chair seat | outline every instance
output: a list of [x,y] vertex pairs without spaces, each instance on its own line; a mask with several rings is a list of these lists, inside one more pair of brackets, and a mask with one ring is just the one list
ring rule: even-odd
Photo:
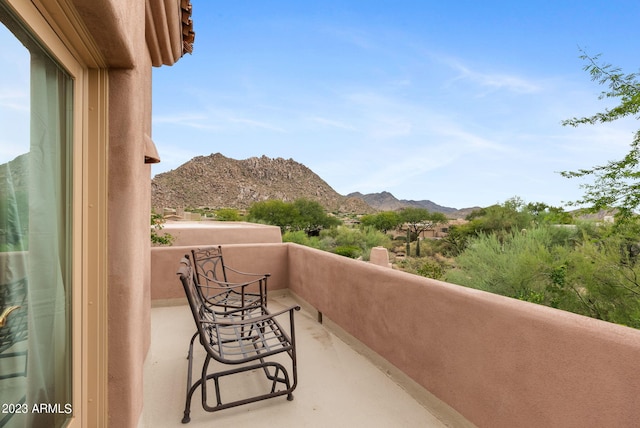
[[217,355],[216,359],[228,364],[238,364],[291,349],[291,342],[279,324],[274,318],[264,316],[270,315],[265,307],[260,307],[261,310],[240,310],[223,316],[212,314],[213,323],[205,328],[211,347]]
[[236,308],[241,308],[245,306],[258,306],[261,304],[262,298],[259,294],[247,293],[243,295],[234,290],[230,290],[206,297],[206,301],[213,306],[222,308],[226,310]]

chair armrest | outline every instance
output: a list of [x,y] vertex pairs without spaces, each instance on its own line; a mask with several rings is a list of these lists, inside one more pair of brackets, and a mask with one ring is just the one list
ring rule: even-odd
[[239,274],[250,276],[269,277],[270,277],[270,273],[265,273],[261,274],[255,273],[250,273],[237,270],[229,266],[225,265],[225,269],[227,269]]
[[217,287],[209,285],[200,285],[200,286],[214,289],[219,287],[222,291],[224,289],[235,288],[240,288],[248,286],[259,282],[267,276],[261,274],[261,277],[250,281],[242,282],[227,282],[214,279],[202,274],[198,274],[198,277],[203,277],[209,282],[221,285]]

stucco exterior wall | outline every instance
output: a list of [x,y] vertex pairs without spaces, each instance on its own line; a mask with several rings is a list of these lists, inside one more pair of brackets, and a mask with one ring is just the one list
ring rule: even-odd
[[[144,129],[141,125],[150,121],[151,106],[147,95],[150,91],[151,79],[151,64],[143,60],[146,54],[142,47],[138,47],[141,64],[130,70],[113,70],[109,72],[110,99],[109,196],[109,251],[109,408],[118,410],[109,412],[110,426],[136,426],[142,407],[142,367],[149,341],[150,323],[149,311],[150,299],[148,278],[150,241],[148,230],[150,210],[150,167],[144,164]],[[128,8],[138,9],[133,3]],[[139,16],[144,17],[144,6]],[[141,31],[132,27],[131,31]]]
[[640,371],[636,369],[640,356],[640,331],[532,304],[376,266],[289,243],[290,289],[344,329],[479,427],[537,427],[634,426],[640,418],[640,407],[636,403],[640,392]]

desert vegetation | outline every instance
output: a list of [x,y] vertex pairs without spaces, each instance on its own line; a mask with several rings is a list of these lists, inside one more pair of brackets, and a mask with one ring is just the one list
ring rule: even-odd
[[468,223],[449,226],[447,236],[441,239],[422,239],[422,254],[417,253],[417,241],[410,244],[402,258],[395,256],[402,253],[408,242],[397,229],[391,245],[395,268],[419,275],[552,307],[640,329],[640,237],[640,223],[632,221],[616,224],[599,220],[581,220],[559,208],[551,207],[541,203],[525,204],[520,198],[513,198],[503,203],[475,211],[467,217]]
[[[446,239],[440,249],[454,258],[441,278],[449,282],[577,313],[612,322],[640,328],[640,266],[637,259],[640,254],[639,225],[636,221],[617,224],[607,222],[578,220],[569,225],[551,221],[555,216],[546,210],[543,215],[532,213],[527,206],[514,210],[507,203],[475,218],[476,225],[484,223],[501,210],[504,214],[502,226],[493,225],[491,230],[476,228],[472,234],[473,219],[464,231],[452,230],[452,239]],[[512,224],[516,220],[527,223],[526,229],[521,223]]]
[[515,197],[503,203],[473,211],[462,224],[449,225],[446,236],[438,238],[419,238],[421,232],[447,223],[442,214],[410,209],[382,212],[363,216],[358,224],[345,224],[308,201],[283,202],[269,201],[253,205],[249,211],[249,219],[281,226],[284,242],[292,242],[349,257],[368,260],[370,249],[379,245],[389,249],[394,268],[415,274],[592,317],[640,329],[640,223],[632,220],[615,224],[600,218],[580,219],[579,212],[570,213],[543,203],[525,203],[522,199]]

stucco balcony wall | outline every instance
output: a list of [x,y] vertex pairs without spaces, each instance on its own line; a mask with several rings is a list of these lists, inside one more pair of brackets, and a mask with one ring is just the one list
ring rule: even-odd
[[276,226],[264,225],[252,223],[242,222],[198,221],[170,221],[164,224],[164,228],[158,233],[161,235],[167,233],[174,237],[173,245],[178,246],[200,246],[216,244],[216,245],[229,244],[260,243],[282,243],[280,228]]
[[633,427],[640,421],[638,398],[640,392],[640,331],[553,309],[367,264],[313,249],[289,244],[290,290],[320,311],[338,325],[479,427]]
[[[375,358],[387,362],[428,394],[433,395],[479,427],[626,427],[637,426],[640,414],[637,398],[640,394],[640,331],[528,303],[417,276],[293,244],[244,244],[224,246],[226,262],[242,269],[273,273],[270,289],[286,288],[309,307],[322,313],[324,321],[335,325],[358,343],[372,351]],[[181,290],[175,275],[176,263],[187,248],[152,249],[152,295],[155,300],[180,297]]]
[[[288,246],[284,244],[274,244],[263,243],[259,244],[249,244],[223,245],[223,256],[226,264],[239,271],[257,273],[269,273],[268,287],[271,291],[288,288],[289,273],[288,268]],[[205,247],[206,245],[153,247],[151,251],[151,297],[153,306],[159,306],[177,304],[186,304],[184,291],[177,278],[176,273],[180,259],[194,248]],[[230,273],[228,280],[233,282],[236,278]]]
[[[172,246],[151,248],[151,297],[153,306],[186,303],[183,289],[175,279],[179,260],[193,248],[221,245],[225,247],[223,254],[226,264],[239,271],[258,273],[270,273],[269,290],[288,288],[288,265],[286,253],[287,247],[282,245],[280,227],[243,222],[191,221],[168,221],[159,234],[170,234],[173,238]],[[228,281],[233,281],[233,277],[229,277]]]

